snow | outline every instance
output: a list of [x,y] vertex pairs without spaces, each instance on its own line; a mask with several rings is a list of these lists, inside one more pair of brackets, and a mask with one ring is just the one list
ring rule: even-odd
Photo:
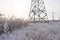
[[0,40],[60,40],[60,22],[52,22],[48,23],[28,23],[30,24],[26,27],[24,27],[20,29],[14,31],[14,32],[6,34],[4,34],[0,36]]

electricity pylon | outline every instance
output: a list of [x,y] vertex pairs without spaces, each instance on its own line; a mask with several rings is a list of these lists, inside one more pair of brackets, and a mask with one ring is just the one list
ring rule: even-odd
[[31,5],[29,13],[29,20],[32,21],[45,21],[45,23],[48,19],[48,18],[46,10],[44,2],[44,0],[31,0]]
[[52,12],[52,19],[54,22],[54,12]]

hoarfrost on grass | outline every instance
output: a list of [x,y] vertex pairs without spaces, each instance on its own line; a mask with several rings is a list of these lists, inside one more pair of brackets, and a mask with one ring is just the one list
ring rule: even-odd
[[60,30],[59,32],[60,28],[60,23],[58,22],[53,22],[49,23],[37,23],[33,24],[35,23],[30,23],[29,26],[22,28],[13,32],[8,34],[4,34],[0,36],[0,40],[60,40]]

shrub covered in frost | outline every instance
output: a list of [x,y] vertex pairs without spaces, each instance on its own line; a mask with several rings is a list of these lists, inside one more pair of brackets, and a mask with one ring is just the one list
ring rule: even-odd
[[12,30],[19,29],[23,27],[27,26],[27,22],[22,19],[18,19],[12,20],[14,19],[9,19],[8,22],[9,31],[13,32],[12,31]]

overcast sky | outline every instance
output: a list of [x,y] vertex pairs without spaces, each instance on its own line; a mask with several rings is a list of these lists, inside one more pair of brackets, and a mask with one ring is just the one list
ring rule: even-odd
[[[27,18],[29,13],[29,10],[31,5],[29,4],[31,4],[31,0],[0,0],[0,13],[4,14],[8,17],[10,15],[14,15],[21,18]],[[60,15],[60,0],[45,0],[45,4],[47,12],[49,19],[52,19],[52,12],[56,13],[55,14],[55,19],[59,19]]]

